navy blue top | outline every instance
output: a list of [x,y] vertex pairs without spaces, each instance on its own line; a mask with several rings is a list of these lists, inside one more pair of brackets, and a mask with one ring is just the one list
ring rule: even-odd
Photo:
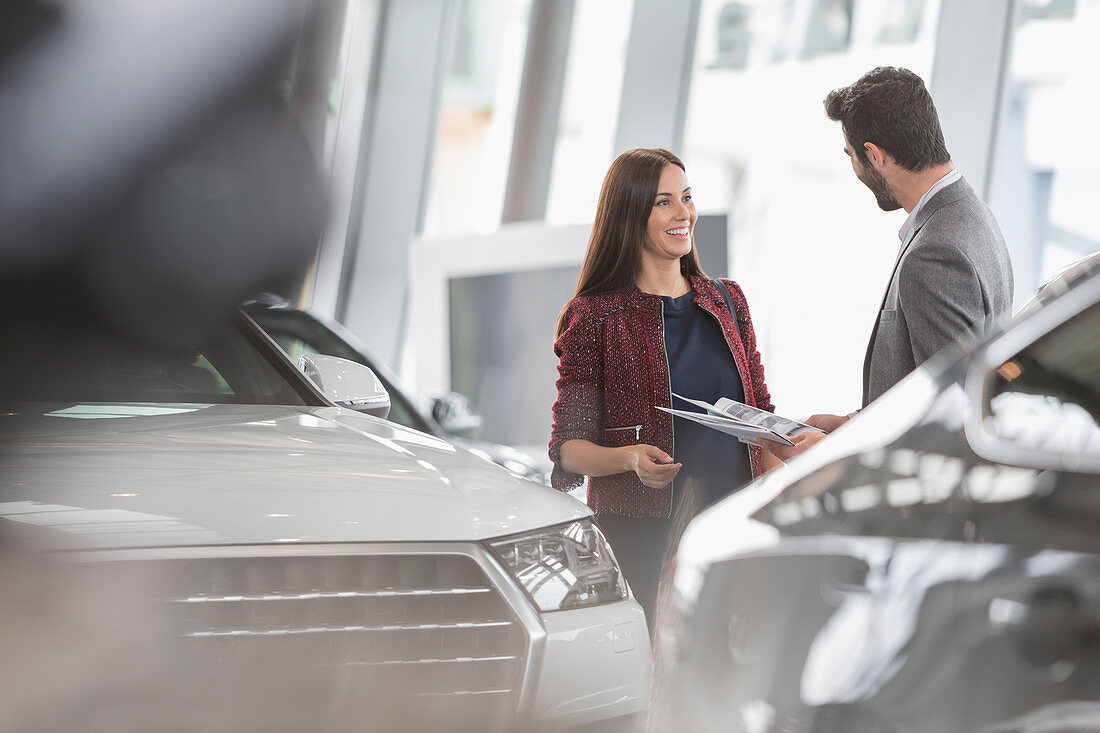
[[[665,346],[669,364],[672,391],[679,395],[713,404],[720,396],[744,402],[744,388],[731,352],[715,317],[694,304],[694,294],[690,292],[678,298],[663,296]],[[733,437],[681,417],[674,417],[674,459],[683,465],[675,480],[676,487],[686,486],[687,479],[695,479],[703,488],[703,506],[718,500],[751,479],[746,446]],[[706,411],[673,396],[672,408],[698,412]]]

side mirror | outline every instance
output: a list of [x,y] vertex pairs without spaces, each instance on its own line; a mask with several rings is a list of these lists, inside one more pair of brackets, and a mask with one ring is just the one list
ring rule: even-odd
[[444,392],[432,396],[430,404],[431,417],[448,433],[462,437],[472,437],[480,428],[482,424],[482,418],[471,410],[467,398],[460,394],[452,392]]
[[382,418],[388,415],[391,404],[389,395],[382,383],[370,368],[356,362],[337,357],[319,354],[307,354],[299,358],[298,366],[326,397],[335,404]]

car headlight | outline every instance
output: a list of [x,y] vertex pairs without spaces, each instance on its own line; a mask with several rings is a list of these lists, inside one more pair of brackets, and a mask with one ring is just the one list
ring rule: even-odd
[[627,597],[626,584],[609,545],[592,520],[586,519],[488,543],[493,552],[512,573],[542,612],[585,607],[620,600]]

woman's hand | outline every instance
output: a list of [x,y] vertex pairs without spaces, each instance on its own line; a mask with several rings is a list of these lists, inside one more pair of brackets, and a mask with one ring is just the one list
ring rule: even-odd
[[615,449],[622,452],[627,469],[636,473],[645,487],[656,489],[663,488],[671,482],[678,472],[682,464],[674,462],[670,456],[655,446],[645,445],[634,445]]
[[596,477],[608,476],[629,471],[637,474],[644,486],[656,489],[666,487],[673,479],[682,465],[673,462],[671,457],[659,448],[649,445],[634,445],[619,447],[604,447],[585,440],[576,439],[564,442],[561,447],[561,465],[566,471]]

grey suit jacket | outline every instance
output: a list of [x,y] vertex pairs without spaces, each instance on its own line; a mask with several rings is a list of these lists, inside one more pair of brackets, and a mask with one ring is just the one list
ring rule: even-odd
[[950,342],[970,333],[987,329],[996,317],[1012,308],[1013,274],[1007,249],[994,216],[963,178],[935,193],[919,211],[913,226],[902,245],[867,348],[864,366],[863,406],[867,405]]

